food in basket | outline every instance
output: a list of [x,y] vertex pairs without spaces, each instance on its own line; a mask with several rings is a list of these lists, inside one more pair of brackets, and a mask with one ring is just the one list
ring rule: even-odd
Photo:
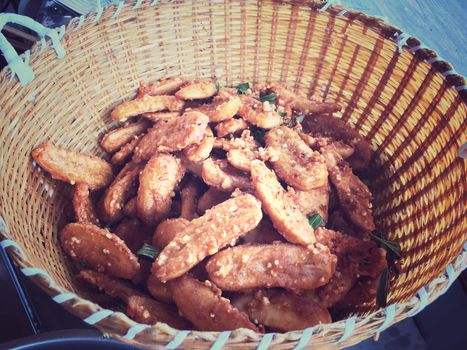
[[73,185],[72,201],[76,222],[68,223],[58,234],[64,252],[80,267],[79,279],[85,284],[102,290],[110,297],[124,302],[128,316],[141,323],[164,322],[176,328],[218,331],[245,328],[257,331],[290,331],[333,321],[331,317],[360,303],[374,301],[379,276],[387,268],[386,251],[373,242],[371,232],[375,230],[370,191],[359,175],[370,166],[371,147],[352,127],[333,115],[342,108],[334,103],[321,102],[292,91],[278,84],[251,86],[247,83],[234,87],[221,87],[213,82],[175,77],[161,80],[149,86],[141,85],[136,97],[115,107],[111,113],[112,118],[124,124],[107,133],[99,142],[109,155],[110,163],[97,157],[82,154],[45,142],[32,151],[33,159],[53,177]]

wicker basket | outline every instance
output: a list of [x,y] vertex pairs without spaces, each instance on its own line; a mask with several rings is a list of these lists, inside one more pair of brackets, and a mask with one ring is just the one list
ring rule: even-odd
[[[0,73],[1,133],[0,235],[2,243],[21,270],[65,308],[109,335],[138,345],[163,344],[169,348],[220,348],[224,346],[239,349],[265,348],[269,345],[281,349],[310,345],[337,348],[357,343],[418,312],[444,292],[467,264],[466,240],[466,161],[458,156],[458,150],[466,136],[466,89],[464,78],[417,40],[375,18],[337,6],[329,7],[318,1],[192,1],[169,2],[124,1],[75,20],[56,32],[42,32],[54,39],[35,45],[25,57],[35,75],[18,69],[13,61]],[[103,132],[114,127],[108,113],[115,105],[133,96],[141,80],[152,81],[167,75],[182,75],[199,78],[215,78],[228,85],[246,81],[280,81],[296,89],[344,105],[342,118],[358,128],[371,143],[383,169],[375,181],[375,212],[378,231],[401,244],[404,256],[399,267],[400,274],[391,277],[388,308],[379,310],[373,305],[362,305],[353,316],[340,322],[282,334],[258,334],[245,330],[222,332],[177,331],[164,324],[148,326],[135,323],[122,313],[104,309],[87,299],[93,298],[79,290],[57,241],[57,230],[68,215],[69,186],[52,180],[31,162],[30,151],[44,139],[86,153],[104,156],[96,141]],[[23,85],[12,74],[13,69],[22,79]]]

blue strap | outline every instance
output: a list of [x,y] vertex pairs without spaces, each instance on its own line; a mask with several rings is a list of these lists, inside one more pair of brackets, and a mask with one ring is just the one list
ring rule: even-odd
[[135,336],[144,330],[151,327],[150,325],[142,324],[137,324],[129,328],[127,332],[123,338],[130,340],[134,339]]
[[399,53],[402,53],[403,47],[403,46],[407,46],[407,41],[411,36],[408,34],[401,32],[396,38],[395,40],[398,48]]
[[448,70],[442,73],[443,77],[445,77],[449,75],[459,75],[455,69],[450,69],[452,70]]
[[150,5],[150,6],[154,6],[154,5],[158,4],[159,0],[153,0]]
[[432,64],[436,62],[445,61],[444,58],[443,58],[440,56],[436,56],[432,58],[428,60],[427,59],[427,63]]
[[137,0],[137,1],[134,6],[133,9],[138,9],[140,6],[141,8],[142,0]]
[[119,17],[118,16],[122,10],[124,3],[124,1],[119,1],[118,6],[115,12],[112,17],[113,18]]
[[97,22],[101,17],[103,12],[103,8],[100,0],[97,0],[96,3],[96,15],[93,21],[93,22]]
[[267,350],[275,335],[275,333],[268,333],[264,335],[256,350]]
[[348,11],[344,9],[342,10],[338,13],[337,12],[337,16],[344,16]]
[[467,90],[467,85],[460,85],[462,86],[457,86],[456,89],[458,91]]
[[450,287],[455,280],[456,278],[456,274],[455,272],[452,264],[449,264],[446,269],[446,273],[448,278],[448,282],[445,288],[441,293],[441,295],[445,293]]
[[332,5],[335,0],[327,0],[325,4],[319,9],[317,10],[319,13],[323,13],[324,12]]
[[108,317],[114,313],[114,311],[106,309],[102,309],[102,310],[96,312],[85,318],[83,321],[90,325],[93,325],[104,319]]
[[408,314],[409,317],[413,317],[414,316],[420,312],[427,306],[428,302],[428,294],[425,287],[423,287],[419,290],[418,294],[419,298],[419,302]]
[[77,298],[76,294],[72,293],[60,293],[52,298],[54,301],[60,304],[75,298],[76,296]]
[[165,347],[168,350],[173,350],[179,347],[183,342],[188,335],[189,335],[190,331],[184,330],[183,331],[179,331],[176,335]]
[[314,331],[314,327],[309,327],[304,330],[298,343],[294,349],[295,350],[300,350],[305,348],[309,342],[312,336]]
[[2,217],[0,215],[0,232],[5,233],[3,234],[8,234],[9,231],[8,226]]
[[379,333],[383,331],[392,324],[393,321],[395,317],[396,309],[396,304],[391,304],[393,305],[389,305],[385,310],[385,319],[378,329],[377,328],[376,333]]
[[345,341],[347,339],[354,333],[356,317],[355,316],[351,316],[353,317],[348,318],[345,323],[344,330],[343,334],[339,340],[337,340],[336,344],[338,344]]
[[[50,37],[52,42],[52,46],[55,50],[58,57],[62,59],[65,55],[65,51],[61,43],[57,30],[48,28],[28,17],[10,13],[2,13],[0,16],[0,30],[8,23],[18,24],[27,28],[37,33],[42,40],[46,36]],[[17,76],[22,86],[24,86],[31,82],[34,78],[34,73],[29,65],[29,57],[24,62],[13,47],[7,40],[5,36],[0,32],[0,52],[2,52],[13,75]]]
[[220,333],[215,341],[211,347],[210,350],[222,350],[227,341],[231,333],[231,331],[224,331]]

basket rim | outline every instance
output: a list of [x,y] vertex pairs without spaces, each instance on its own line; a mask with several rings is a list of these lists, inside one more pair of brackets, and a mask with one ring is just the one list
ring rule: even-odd
[[[122,313],[106,309],[57,285],[47,272],[34,266],[29,262],[28,257],[21,245],[10,237],[7,224],[0,215],[0,245],[9,255],[25,276],[29,277],[55,301],[87,323],[97,328],[105,334],[125,342],[146,346],[151,345],[138,340],[138,335],[147,330],[161,332],[171,339],[165,346],[169,349],[175,349],[188,339],[196,339],[212,345],[211,349],[221,349],[225,344],[232,345],[253,342],[261,344],[258,348],[267,349],[272,340],[275,344],[298,344],[297,348],[307,345],[312,338],[316,339],[320,336],[332,336],[336,346],[350,346],[383,331],[392,325],[404,319],[415,315],[440,296],[446,292],[454,281],[467,267],[467,241],[457,256],[447,265],[446,270],[423,287],[407,301],[388,305],[364,316],[355,316],[325,325],[321,324],[304,330],[281,333],[260,334],[247,329],[219,332],[184,331],[174,329],[162,322],[151,326],[135,322]],[[287,0],[270,0],[297,6],[309,6],[313,11],[344,17],[351,21],[359,21],[372,28],[387,39],[394,41],[399,51],[407,50],[420,61],[425,61],[441,73],[447,84],[455,89],[465,103],[467,100],[467,88],[464,77],[456,72],[452,65],[437,55],[436,51],[427,48],[421,41],[379,18],[339,5],[332,4],[332,0],[303,0],[299,1]],[[96,11],[72,19],[67,25],[60,28],[61,36],[66,36],[69,31],[75,31],[85,24],[99,25],[102,15],[112,11],[113,16],[103,16],[108,21],[115,19],[122,10],[131,11],[139,8],[157,5],[164,6],[167,2],[152,1],[143,5],[141,0],[130,0],[108,5],[104,8],[98,7]],[[127,326],[126,335],[116,334],[107,319],[116,318]],[[30,50],[30,56],[34,57],[43,53],[40,42],[36,42]],[[354,337],[355,331],[371,322],[373,327],[365,332],[360,338]],[[91,312],[84,317],[76,312],[76,305],[85,305]],[[0,73],[0,77],[10,71],[10,81],[14,77],[13,71],[7,66]],[[46,39],[47,50],[51,50],[51,39]],[[21,56],[29,55],[29,51]]]

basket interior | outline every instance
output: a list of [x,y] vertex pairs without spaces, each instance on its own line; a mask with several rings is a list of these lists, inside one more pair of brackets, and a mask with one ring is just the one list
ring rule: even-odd
[[[133,96],[141,80],[150,82],[162,77],[180,75],[195,78],[214,78],[227,86],[246,81],[258,82],[278,81],[307,94],[343,104],[342,118],[357,128],[371,143],[382,170],[375,177],[374,206],[378,231],[401,244],[404,256],[400,265],[400,273],[392,278],[389,296],[389,303],[407,300],[443,270],[457,255],[463,244],[467,217],[464,212],[466,163],[456,155],[466,131],[466,105],[455,89],[451,88],[437,70],[405,50],[400,54],[395,43],[364,22],[328,13],[318,13],[309,6],[284,3],[276,1],[234,2],[193,1],[150,7],[146,4],[134,11],[128,3],[118,17],[111,19],[116,7],[107,7],[98,23],[92,23],[92,14],[81,28],[74,30],[78,20],[72,20],[64,37],[66,56],[60,61],[50,47],[40,54],[37,46],[32,50],[31,64],[37,78],[25,88],[21,88],[15,78],[10,81],[7,69],[0,74],[0,84],[2,88],[0,128],[3,145],[0,151],[2,175],[0,182],[0,214],[8,225],[10,234],[26,251],[30,264],[46,270],[60,286],[79,293],[57,241],[57,231],[69,215],[69,186],[52,180],[32,163],[29,152],[46,138],[59,145],[89,154],[104,155],[97,142],[103,133],[113,127],[109,112],[115,105]],[[366,304],[356,311],[366,312],[375,306]]]

